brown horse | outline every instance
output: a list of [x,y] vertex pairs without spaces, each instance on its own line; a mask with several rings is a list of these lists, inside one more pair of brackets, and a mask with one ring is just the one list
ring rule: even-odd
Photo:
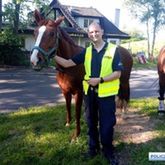
[[[68,59],[72,57],[82,51],[82,48],[74,43],[70,36],[59,26],[65,17],[61,17],[56,20],[47,20],[43,18],[38,11],[35,11],[35,19],[38,25],[34,33],[36,38],[36,42],[31,56],[31,62],[35,69],[41,69],[43,64],[53,57],[57,54],[62,57]],[[84,77],[85,72],[84,71],[84,65],[79,65],[74,67],[68,68],[63,68],[57,64],[58,72],[56,78],[59,85],[65,98],[66,102],[67,117],[66,118],[66,125],[69,125],[71,121],[71,103],[72,95],[74,95],[75,101],[76,115],[75,113],[76,121],[76,128],[72,138],[75,139],[80,133],[80,118],[83,95],[82,81]],[[129,89],[129,79],[132,66],[132,57],[126,49],[120,47],[121,54],[121,58],[125,68],[122,73],[119,93],[120,107],[122,108],[124,103],[124,106],[127,102],[128,104],[130,92],[129,94],[130,87]]]
[[158,113],[165,113],[164,97],[165,89],[165,46],[163,47],[162,47],[159,53],[158,58],[157,68],[159,77],[159,98],[158,96],[159,102]]

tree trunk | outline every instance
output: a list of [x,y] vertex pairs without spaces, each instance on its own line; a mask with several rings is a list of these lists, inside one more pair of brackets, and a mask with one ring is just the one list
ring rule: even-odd
[[150,58],[151,53],[150,52],[150,38],[149,27],[149,23],[147,19],[147,25],[146,23],[147,29],[147,35],[148,41],[147,39],[148,52],[148,57]]
[[0,32],[2,28],[2,0],[0,0]]
[[153,30],[153,35],[152,46],[151,53],[154,57],[154,50],[156,37],[157,25],[157,19],[155,19]]
[[15,13],[14,26],[14,31],[17,35],[18,32],[19,26],[19,17],[20,7],[20,3],[16,4],[15,5]]

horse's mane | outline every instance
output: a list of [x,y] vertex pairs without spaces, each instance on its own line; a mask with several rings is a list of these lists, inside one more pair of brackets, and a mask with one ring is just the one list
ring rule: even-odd
[[60,33],[63,38],[64,39],[72,45],[76,47],[80,47],[80,46],[76,44],[72,38],[71,38],[67,32],[60,27],[59,28]]

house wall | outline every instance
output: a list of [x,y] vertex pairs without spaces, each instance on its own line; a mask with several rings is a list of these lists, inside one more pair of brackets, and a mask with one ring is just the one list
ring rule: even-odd
[[88,19],[88,25],[92,22],[94,21],[98,23],[100,23],[100,20],[96,18],[93,18],[89,17],[91,18],[85,17],[79,17],[74,19],[76,20],[76,21],[79,26],[84,29],[87,30],[87,27],[84,27],[84,20],[87,19]]
[[[24,47],[26,51],[31,51],[34,46],[35,42],[34,36],[32,35],[25,35],[24,38],[25,38],[25,42],[23,43],[25,43]],[[88,44],[90,42],[88,38],[82,37],[75,37],[71,36],[72,38],[75,42],[77,44],[80,46],[85,48]],[[120,40],[116,39],[107,39],[108,42],[117,43],[115,44],[120,45]]]
[[89,44],[89,39],[84,37],[72,37],[76,44],[78,44],[80,46],[85,48],[87,44],[88,42]]
[[31,51],[34,46],[35,42],[35,37],[34,39],[33,35],[27,35],[23,38],[25,38],[25,45],[24,46],[25,50],[30,51]]
[[[26,51],[31,51],[34,46],[35,42],[35,39],[33,35],[26,35],[24,36],[25,42],[23,43],[25,43],[24,47]],[[90,41],[86,38],[80,37],[72,37],[76,44],[78,44],[80,46],[85,47],[87,42],[88,42]]]

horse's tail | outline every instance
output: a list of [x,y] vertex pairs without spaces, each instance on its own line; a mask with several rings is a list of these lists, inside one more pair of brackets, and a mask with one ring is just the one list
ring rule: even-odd
[[120,84],[119,91],[117,97],[117,107],[121,109],[124,109],[124,112],[126,108],[127,110],[127,106],[130,100],[130,89],[129,78],[127,79],[123,79],[123,77],[121,77],[120,80]]
[[127,112],[128,106],[130,99],[130,88],[129,83],[125,84],[120,84],[120,86],[118,94],[116,100],[116,104],[117,108],[118,108],[123,112]]
[[125,48],[121,47],[119,47],[119,49],[121,56],[121,60],[123,64],[124,68],[121,74],[120,81],[120,86],[118,94],[118,102],[117,104],[118,108],[125,109],[128,103],[129,103],[130,97],[130,85],[129,81],[132,68],[133,64],[133,59],[131,55]]
[[129,82],[126,82],[126,84],[120,84],[119,93],[118,91],[118,96],[120,100],[124,100],[128,103],[130,99],[130,87]]

